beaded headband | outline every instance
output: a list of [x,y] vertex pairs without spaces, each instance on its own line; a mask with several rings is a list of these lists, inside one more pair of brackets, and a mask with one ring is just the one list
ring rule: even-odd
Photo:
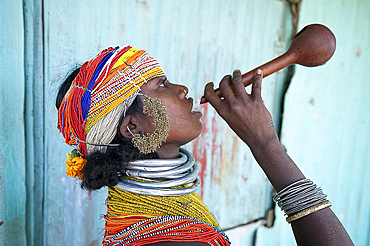
[[97,150],[105,150],[107,145],[111,142],[116,134],[117,128],[122,112],[126,112],[138,94],[142,85],[151,79],[164,75],[163,71],[159,64],[156,60],[149,56],[145,50],[138,50],[130,45],[122,48],[109,48],[104,50],[94,58],[82,65],[79,72],[65,96],[58,111],[58,128],[65,138],[65,142],[70,145],[76,145],[80,153],[85,156]]

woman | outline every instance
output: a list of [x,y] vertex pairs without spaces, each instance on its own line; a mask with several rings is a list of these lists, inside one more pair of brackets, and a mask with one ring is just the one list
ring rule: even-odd
[[[158,62],[144,51],[129,46],[122,48],[109,48],[103,51],[69,76],[60,89],[56,103],[58,110],[58,127],[65,138],[67,144],[74,145],[76,149],[67,159],[67,174],[82,179],[82,187],[93,191],[104,186],[110,187],[107,201],[106,230],[102,245],[230,245],[229,241],[215,219],[195,192],[200,183],[196,178],[199,169],[190,153],[180,147],[197,137],[201,132],[200,112],[192,111],[193,100],[187,97],[188,89],[184,86],[172,84],[167,79]],[[298,245],[350,245],[352,242],[344,229],[329,207],[330,203],[320,189],[307,180],[281,147],[269,113],[265,107],[261,97],[262,73],[259,69],[255,75],[251,94],[247,94],[242,83],[240,71],[236,70],[232,76],[225,76],[219,84],[224,99],[219,98],[214,92],[212,83],[206,84],[204,96],[235,132],[251,149],[257,161],[266,174],[278,193],[275,199],[288,216],[288,220],[292,225]]]

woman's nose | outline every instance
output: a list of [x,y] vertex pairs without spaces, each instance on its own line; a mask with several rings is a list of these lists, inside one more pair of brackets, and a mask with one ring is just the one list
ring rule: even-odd
[[179,94],[182,99],[187,98],[188,90],[189,89],[185,86],[180,86]]

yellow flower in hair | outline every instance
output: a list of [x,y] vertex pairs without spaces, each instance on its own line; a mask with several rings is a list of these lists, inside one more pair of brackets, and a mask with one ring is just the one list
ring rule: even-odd
[[82,180],[83,175],[83,171],[82,171],[87,162],[87,160],[81,157],[76,150],[74,150],[72,151],[72,155],[69,153],[67,153],[67,161],[64,163],[67,165],[66,172],[67,175],[73,177],[73,178],[77,176],[80,179],[78,180]]

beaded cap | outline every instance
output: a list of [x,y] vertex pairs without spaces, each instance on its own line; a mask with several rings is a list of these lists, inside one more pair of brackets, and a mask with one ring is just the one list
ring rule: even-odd
[[[142,85],[151,79],[164,75],[164,73],[158,62],[153,58],[144,50],[137,50],[135,47],[127,46],[122,48],[118,47],[105,49],[93,59],[87,62],[82,65],[79,72],[68,91],[65,95],[58,111],[58,128],[63,135],[67,144],[72,145],[77,145],[80,153],[85,156],[90,153],[98,149],[104,150],[107,147],[101,146],[95,146],[100,144],[105,145],[110,143],[116,134],[118,124],[123,111],[124,113],[132,103],[139,92]],[[97,144],[87,146],[85,142]]]

